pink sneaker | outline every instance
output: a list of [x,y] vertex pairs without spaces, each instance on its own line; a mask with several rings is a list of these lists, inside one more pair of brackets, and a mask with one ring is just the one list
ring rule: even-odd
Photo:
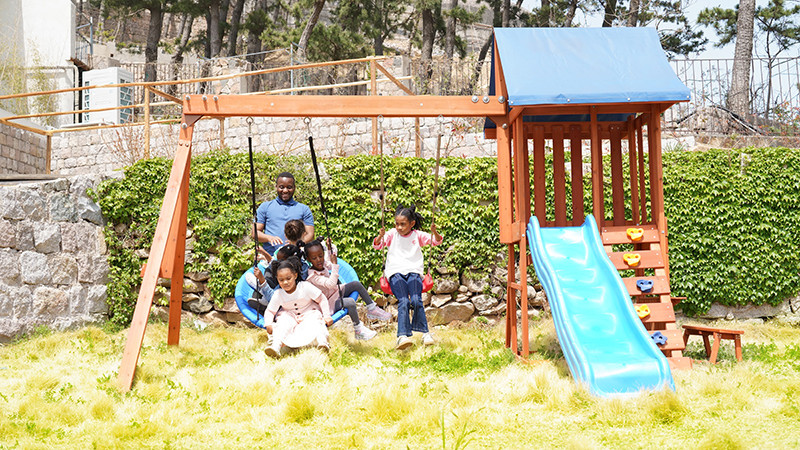
[[389,321],[392,319],[392,315],[388,312],[377,306],[367,310],[367,318],[375,320]]

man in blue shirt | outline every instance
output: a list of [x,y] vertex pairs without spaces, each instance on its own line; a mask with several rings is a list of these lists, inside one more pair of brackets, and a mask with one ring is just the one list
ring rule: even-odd
[[290,172],[281,172],[276,179],[276,198],[270,201],[262,203],[257,210],[256,229],[258,242],[263,243],[263,247],[271,256],[275,250],[286,242],[284,231],[285,224],[290,220],[297,219],[302,220],[306,226],[306,231],[302,239],[305,243],[314,239],[314,222],[312,213],[307,205],[297,202],[293,197],[295,190],[295,178]]

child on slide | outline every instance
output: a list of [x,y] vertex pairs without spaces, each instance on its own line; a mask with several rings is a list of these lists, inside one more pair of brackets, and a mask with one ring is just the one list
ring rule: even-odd
[[[411,338],[413,331],[423,333],[422,341],[424,345],[433,345],[435,341],[429,331],[421,296],[422,290],[423,262],[422,245],[440,245],[444,239],[436,231],[435,225],[431,225],[431,234],[421,231],[422,218],[413,205],[407,208],[399,205],[395,214],[395,227],[387,232],[382,228],[372,244],[375,249],[388,248],[384,273],[394,294],[398,300],[398,325],[396,350],[405,350],[414,344]],[[413,308],[413,320],[409,315]]]
[[[327,298],[320,290],[310,283],[303,281],[299,281],[300,269],[300,260],[295,256],[291,256],[281,261],[274,261],[272,267],[281,289],[275,290],[267,308],[264,318],[265,328],[272,336],[272,342],[265,350],[266,355],[275,358],[280,357],[282,346],[291,335],[298,335],[302,338],[307,337],[309,342],[316,341],[316,346],[325,351],[329,350],[327,326],[333,323]],[[280,308],[281,314],[276,315]]]
[[311,264],[307,281],[313,284],[323,292],[328,299],[332,314],[344,307],[348,309],[348,314],[354,325],[355,337],[359,340],[368,340],[374,338],[377,332],[366,327],[359,319],[355,301],[348,296],[353,292],[357,292],[367,305],[367,317],[386,321],[391,320],[392,316],[377,305],[371,298],[363,284],[358,281],[352,281],[341,286],[341,295],[338,281],[339,277],[339,266],[337,262],[336,252],[331,252],[327,259],[324,246],[319,240],[315,240],[305,245],[305,258]]

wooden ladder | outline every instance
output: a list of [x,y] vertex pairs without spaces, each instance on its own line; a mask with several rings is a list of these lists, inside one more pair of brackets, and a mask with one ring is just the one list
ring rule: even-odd
[[[616,269],[621,271],[634,270],[634,276],[623,277],[623,281],[635,305],[647,305],[650,312],[642,321],[646,329],[652,334],[658,331],[667,338],[667,343],[658,346],[667,358],[672,369],[691,369],[691,359],[682,355],[685,345],[682,333],[676,324],[673,300],[671,293],[666,261],[667,255],[662,250],[662,239],[660,231],[652,224],[645,225],[603,226],[600,231],[604,247]],[[640,255],[639,263],[633,268],[623,258],[625,253],[636,253]],[[638,280],[648,280],[654,282],[651,292],[643,293],[637,286]],[[640,228],[645,230],[640,240],[634,241],[627,234],[628,228]],[[633,250],[617,252],[613,251],[613,246],[618,244],[633,244]],[[645,275],[645,269],[649,269],[653,275]]]

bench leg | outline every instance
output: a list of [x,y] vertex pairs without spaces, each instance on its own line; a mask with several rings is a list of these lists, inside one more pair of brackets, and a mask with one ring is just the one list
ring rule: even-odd
[[688,337],[689,339],[690,334],[688,330],[685,330],[683,336],[684,346],[686,346],[688,342]]
[[715,364],[716,362],[717,357],[720,344],[720,337],[719,333],[714,332],[716,333],[713,333],[713,340],[714,338],[713,346],[711,352],[709,356],[709,361],[711,364]]
[[706,353],[707,357],[709,357],[710,359],[711,353],[711,347],[709,342],[709,338],[707,334],[702,334],[702,336]]
[[742,349],[740,335],[735,335],[734,338],[735,349],[735,353],[737,361],[741,362],[742,360]]

